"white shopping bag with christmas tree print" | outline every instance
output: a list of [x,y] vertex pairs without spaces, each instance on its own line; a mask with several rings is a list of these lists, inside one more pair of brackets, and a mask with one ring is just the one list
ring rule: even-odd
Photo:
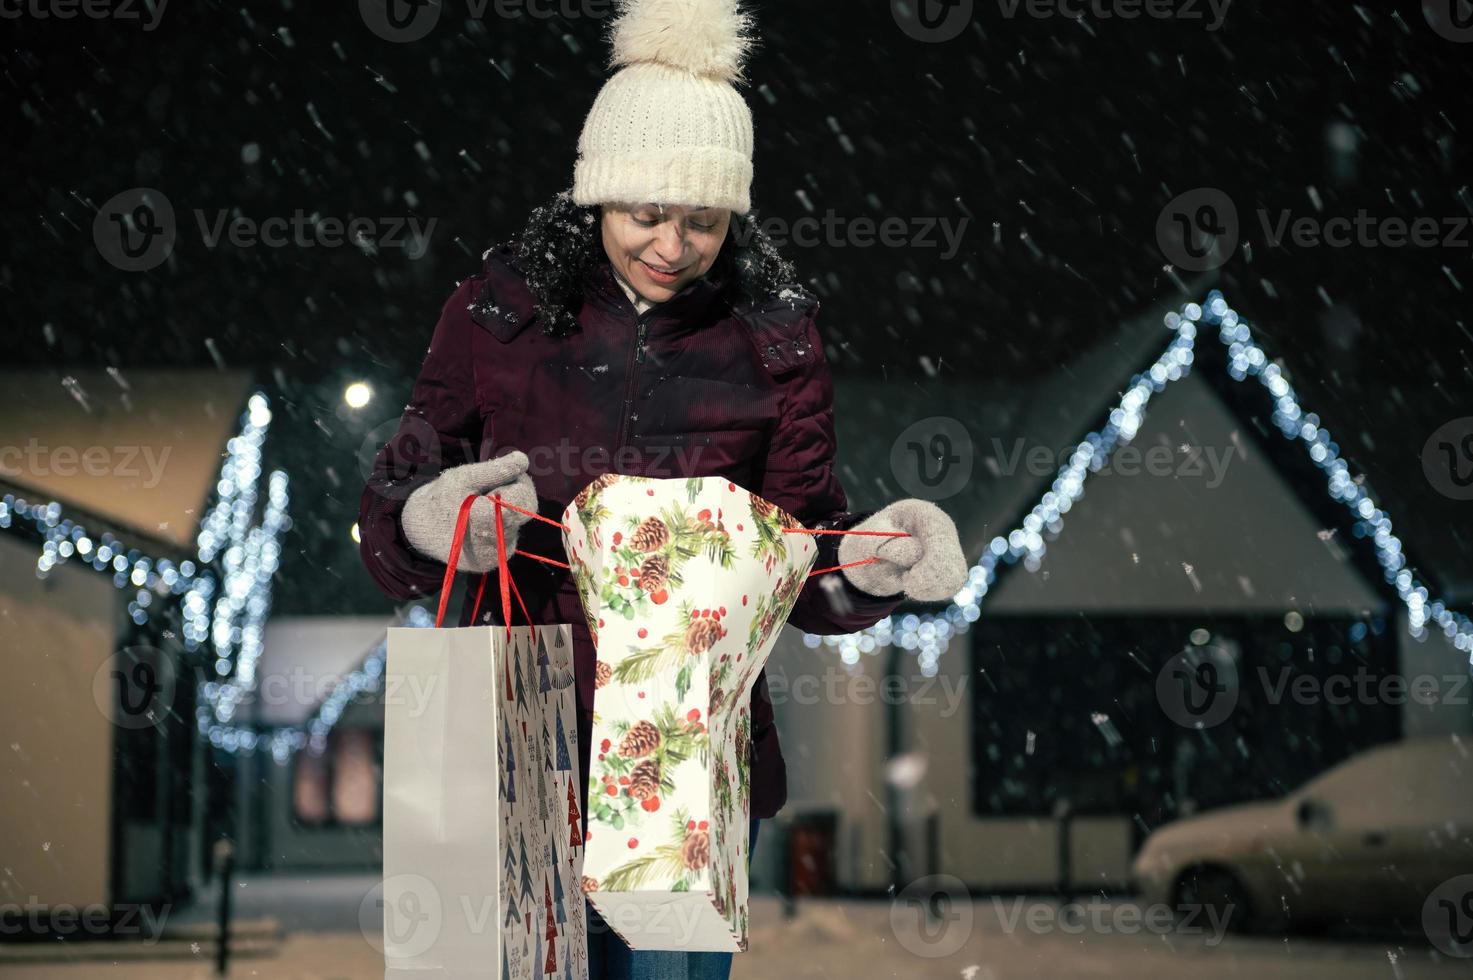
[[751,731],[750,692],[819,552],[797,521],[771,503],[722,478],[662,479],[608,474],[583,489],[563,513],[565,546],[597,649],[595,709],[583,883],[595,908],[632,949],[732,951],[746,949],[750,791],[748,753]]
[[386,665],[383,846],[383,900],[385,978],[506,978],[510,980],[587,980],[586,911],[581,887],[582,843],[571,627],[565,626],[390,629]]

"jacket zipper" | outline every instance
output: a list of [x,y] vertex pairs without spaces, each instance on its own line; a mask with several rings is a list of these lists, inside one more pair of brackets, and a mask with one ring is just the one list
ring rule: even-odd
[[621,421],[614,451],[615,457],[624,445],[628,429],[633,402],[638,367],[643,361],[644,355],[647,321],[656,308],[651,309],[637,315],[635,340],[628,363],[625,399],[622,408]]

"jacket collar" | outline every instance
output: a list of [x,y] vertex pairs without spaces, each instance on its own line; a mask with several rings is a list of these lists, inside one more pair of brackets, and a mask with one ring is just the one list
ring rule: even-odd
[[[481,284],[468,307],[471,318],[503,341],[508,342],[529,325],[534,318],[536,299],[522,274],[511,263],[510,251],[504,247],[486,252]],[[645,314],[652,328],[659,324],[666,330],[683,328],[696,329],[705,324],[723,291],[724,280],[714,271],[689,283],[670,299],[649,309]],[[634,306],[618,282],[607,256],[601,256],[585,288],[585,301],[607,312],[626,317],[638,317]]]
[[504,342],[508,342],[525,328],[532,320],[536,300],[524,277],[511,266],[509,250],[503,248],[486,252],[481,284],[474,294],[467,311],[472,319]]
[[[722,293],[723,282],[717,274],[709,273],[685,285],[675,296],[650,308],[645,314],[652,324],[658,321],[675,321],[693,326],[704,322],[705,316]],[[626,315],[636,315],[634,305],[620,284],[608,258],[604,256],[594,269],[585,295],[588,301],[605,310]]]

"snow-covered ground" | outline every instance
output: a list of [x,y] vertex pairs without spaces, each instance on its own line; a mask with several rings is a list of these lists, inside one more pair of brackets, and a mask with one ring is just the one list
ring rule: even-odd
[[[732,980],[798,980],[802,978],[957,978],[963,980],[1059,980],[1100,977],[1173,980],[1298,980],[1318,977],[1353,980],[1473,977],[1473,960],[1442,957],[1426,943],[1329,940],[1317,937],[1221,938],[1207,925],[1193,935],[1161,934],[1131,901],[1086,906],[1067,921],[1059,916],[1057,902],[1045,899],[985,898],[945,911],[945,919],[926,924],[918,907],[874,901],[809,901],[799,904],[797,918],[786,920],[776,899],[754,899],[752,950],[737,957]],[[333,931],[292,933],[272,953],[236,959],[230,977],[278,980],[351,980],[382,977],[382,959],[363,934],[333,920],[352,921],[367,878],[316,879],[307,889],[318,914],[280,904],[282,897],[257,884],[262,903],[275,903],[286,928],[330,927]],[[194,959],[128,959],[18,964],[0,947],[0,977],[29,980],[101,977],[119,980],[203,980],[211,975],[212,948],[204,944]],[[242,915],[260,912],[246,899]]]

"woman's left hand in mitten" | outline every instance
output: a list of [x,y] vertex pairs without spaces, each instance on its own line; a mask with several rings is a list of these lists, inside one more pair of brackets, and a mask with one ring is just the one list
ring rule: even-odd
[[949,599],[961,589],[967,579],[968,569],[955,524],[949,516],[932,502],[909,497],[889,504],[851,530],[906,532],[910,537],[843,535],[838,550],[839,564],[847,564],[874,557],[879,560],[842,570],[855,587],[874,596],[887,597],[903,592],[907,598],[922,601],[940,601]]

